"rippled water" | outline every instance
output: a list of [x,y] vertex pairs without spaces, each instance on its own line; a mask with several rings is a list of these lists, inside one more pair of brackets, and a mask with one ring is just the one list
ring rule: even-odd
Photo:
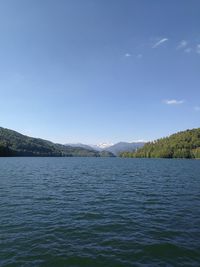
[[45,266],[49,267],[66,266],[108,267],[129,266],[200,266],[200,161],[190,160],[169,160],[104,158],[0,158],[0,266]]

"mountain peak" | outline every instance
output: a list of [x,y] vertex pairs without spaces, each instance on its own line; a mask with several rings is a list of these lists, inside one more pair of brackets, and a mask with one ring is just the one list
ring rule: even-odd
[[99,143],[101,144],[97,144],[96,146],[103,149],[113,146],[113,143]]

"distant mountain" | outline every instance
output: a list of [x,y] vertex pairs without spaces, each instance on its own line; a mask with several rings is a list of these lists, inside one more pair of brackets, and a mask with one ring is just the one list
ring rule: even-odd
[[114,154],[114,155],[118,155],[123,152],[125,151],[128,152],[132,152],[144,146],[145,143],[143,142],[134,142],[130,143],[126,142],[120,142],[118,143],[117,143],[111,146],[106,148],[106,151],[108,151]]
[[132,152],[144,146],[145,142],[134,142],[130,143],[126,142],[118,142],[120,143],[113,144],[103,143],[95,145],[88,145],[80,143],[74,144],[66,144],[74,147],[80,147],[88,149],[90,149],[101,152],[105,152],[106,151],[112,153],[116,156],[117,156],[121,153],[126,151],[127,152]]
[[65,146],[78,147],[79,147],[91,150],[98,150],[96,149],[92,146],[80,143],[72,144],[74,143],[67,143],[69,144],[65,144]]
[[106,149],[110,147],[114,144],[110,143],[102,143],[95,145],[90,145],[95,149],[100,151],[103,150],[108,150]]
[[106,150],[105,150],[97,145],[88,145],[80,143],[76,143],[78,144],[66,144],[66,146],[70,145],[70,146],[78,148],[76,147],[79,147],[84,148],[90,150],[97,152],[98,152],[98,154],[102,157],[112,157],[116,155],[111,152]]
[[88,145],[80,143],[74,144],[67,144],[65,145],[69,145],[73,147],[80,147],[88,149],[90,149],[101,152],[106,152],[104,151],[110,152],[117,156],[118,155],[121,153],[126,151],[131,152],[135,151],[137,149],[142,147],[145,143],[146,142],[134,142],[130,143],[126,142],[118,142],[120,143],[113,144],[103,143],[95,145]]
[[121,154],[122,157],[126,157],[149,158],[200,158],[200,128],[189,130],[188,130],[176,133],[177,134],[172,134],[171,136],[159,139],[155,141],[146,143],[142,148],[133,153],[127,152]]
[[0,156],[56,156],[73,157],[77,156],[84,157],[94,157],[111,156],[115,156],[111,153],[101,153],[92,149],[88,149],[80,147],[75,147],[58,144],[42,139],[29,137],[21,134],[15,131],[7,129],[0,127]]

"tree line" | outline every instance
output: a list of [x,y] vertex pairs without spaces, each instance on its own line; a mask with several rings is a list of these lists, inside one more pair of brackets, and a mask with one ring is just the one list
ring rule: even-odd
[[189,130],[188,130],[177,133],[172,135],[168,137],[162,138],[155,141],[146,143],[143,147],[135,151],[131,152],[125,152],[121,153],[120,157],[142,158],[200,158],[200,128]]

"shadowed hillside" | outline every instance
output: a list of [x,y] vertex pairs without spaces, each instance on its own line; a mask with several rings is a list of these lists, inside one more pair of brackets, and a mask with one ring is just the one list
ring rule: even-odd
[[102,153],[91,149],[91,150],[79,147],[74,147],[58,144],[42,139],[29,137],[21,134],[15,131],[7,129],[0,127],[0,156],[57,156],[72,157],[76,156],[85,157],[102,157],[113,156],[113,154],[108,152]]

